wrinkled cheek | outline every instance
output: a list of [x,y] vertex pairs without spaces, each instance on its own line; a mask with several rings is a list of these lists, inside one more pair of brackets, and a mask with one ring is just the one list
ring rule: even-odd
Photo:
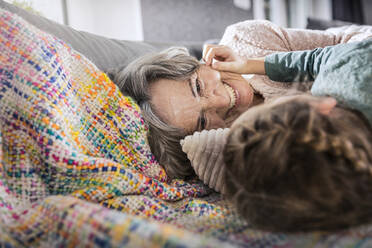
[[168,99],[170,100],[166,103],[170,106],[170,110],[171,112],[170,114],[174,117],[172,118],[177,118],[181,113],[182,115],[183,109],[180,107],[183,105],[179,104],[174,104],[177,103],[177,98],[173,96],[172,96]]
[[181,94],[177,96],[171,96],[169,101],[168,103],[173,116],[178,118],[183,117],[193,117],[198,114],[198,110],[201,108],[196,105],[200,104],[200,100],[198,97],[195,101],[195,103],[193,103],[187,99],[183,99]]

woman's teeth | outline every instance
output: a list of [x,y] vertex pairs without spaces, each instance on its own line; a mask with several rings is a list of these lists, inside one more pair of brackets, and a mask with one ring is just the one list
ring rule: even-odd
[[230,100],[229,109],[233,108],[236,104],[236,95],[234,89],[230,86],[224,83],[223,84],[228,93],[230,97]]

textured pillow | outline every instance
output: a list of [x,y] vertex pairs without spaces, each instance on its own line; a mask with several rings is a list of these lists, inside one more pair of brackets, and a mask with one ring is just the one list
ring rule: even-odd
[[208,186],[218,192],[224,193],[224,187],[223,176],[225,169],[225,165],[223,159],[223,150],[229,130],[227,127],[226,129],[208,130],[210,131],[204,130],[201,132],[196,132],[192,135],[186,136],[185,139],[181,140],[182,150],[186,153],[197,176]]

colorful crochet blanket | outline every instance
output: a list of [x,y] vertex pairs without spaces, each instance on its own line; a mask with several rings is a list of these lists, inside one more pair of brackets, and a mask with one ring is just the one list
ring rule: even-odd
[[39,30],[22,19],[4,10],[0,10],[0,231],[0,245],[8,247],[162,247],[288,247],[321,246],[331,244],[372,245],[369,238],[372,228],[366,228],[329,235],[319,233],[290,235],[260,232],[250,228],[218,194],[212,192],[198,181],[169,180],[165,172],[151,154],[146,138],[147,129],[137,105],[129,98],[122,95],[118,89],[103,72],[99,71],[93,64],[62,41]]

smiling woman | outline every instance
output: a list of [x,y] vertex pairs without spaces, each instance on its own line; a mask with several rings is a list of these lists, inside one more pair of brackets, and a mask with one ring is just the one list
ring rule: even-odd
[[233,121],[242,113],[259,101],[260,96],[255,94],[250,84],[239,74],[216,71],[209,66],[202,64],[193,57],[189,55],[186,49],[174,47],[160,53],[148,55],[138,59],[132,63],[122,71],[115,75],[114,81],[126,95],[133,97],[138,103],[142,110],[142,114],[149,125],[150,130],[148,139],[153,153],[166,170],[170,177],[184,178],[194,174],[189,161],[180,144],[180,140],[186,136],[198,130],[211,129],[230,126]]

